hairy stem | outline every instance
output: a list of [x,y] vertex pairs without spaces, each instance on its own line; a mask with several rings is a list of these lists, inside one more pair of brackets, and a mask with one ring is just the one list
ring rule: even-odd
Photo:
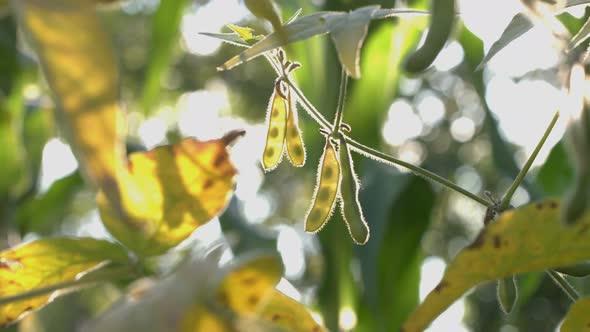
[[[470,192],[462,188],[448,180],[436,174],[418,166],[406,162],[373,149],[360,143],[345,135],[344,136],[347,142],[354,151],[373,159],[390,165],[395,164],[408,169],[416,174],[432,181],[436,182],[469,198],[487,207],[493,206],[493,203]],[[288,78],[284,78],[286,82],[297,96],[304,109],[320,126],[326,130],[332,130],[331,125],[306,97],[298,87]]]
[[547,270],[546,272],[551,278],[564,292],[573,302],[575,302],[581,297],[578,293],[570,283],[559,273],[555,271],[551,270]]
[[537,156],[555,125],[559,117],[560,114],[558,110],[555,114],[540,140],[529,158],[524,166],[520,171],[518,175],[512,184],[503,197],[499,207],[499,212],[505,211],[509,206],[511,200],[516,190],[521,184]]
[[343,116],[347,91],[348,81],[348,75],[345,70],[344,65],[341,70],[341,76],[338,101],[332,133],[333,133],[334,137],[338,137],[338,133],[339,134]]

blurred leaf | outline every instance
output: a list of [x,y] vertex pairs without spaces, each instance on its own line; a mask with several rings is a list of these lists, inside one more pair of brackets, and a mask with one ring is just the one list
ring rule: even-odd
[[526,15],[520,13],[515,15],[506,28],[500,37],[491,47],[479,65],[478,69],[482,68],[492,58],[499,52],[513,41],[528,31],[533,28],[534,25]]
[[0,162],[0,198],[3,200],[16,197],[22,190],[26,174],[25,156],[20,133],[21,133],[20,126],[21,122],[20,115],[14,113],[3,107],[3,103],[0,102],[0,156],[2,156],[2,162]]
[[187,0],[167,0],[159,2],[159,6],[156,12],[153,16],[150,46],[148,56],[149,58],[146,70],[141,102],[142,108],[145,113],[149,113],[157,103],[160,94],[161,86],[161,81],[171,63],[172,56],[178,43],[178,34],[183,12],[188,2]]
[[218,291],[216,298],[229,309],[241,317],[254,318],[268,322],[271,326],[294,332],[324,331],[313,319],[303,305],[276,290],[275,287],[283,274],[283,268],[278,256],[256,256],[240,259],[237,264],[228,267],[229,271],[225,277]]
[[18,62],[17,33],[16,23],[14,17],[10,16],[2,16],[2,7],[6,7],[10,6],[7,2],[3,3],[0,0],[0,74],[0,95],[10,95],[12,92],[12,87],[16,78],[19,69]]
[[52,115],[49,109],[35,109],[25,111],[23,127],[23,143],[27,158],[27,161],[33,184],[35,185],[39,176],[43,149],[49,138],[53,137],[55,133],[53,113]]
[[559,143],[554,146],[545,162],[537,174],[536,181],[544,193],[549,196],[563,196],[569,189],[574,179],[574,171],[573,167],[570,163],[569,157],[563,143]]
[[407,321],[405,327],[405,332],[422,331],[441,313],[467,290],[484,281],[494,280],[521,273],[544,270],[571,264],[590,259],[590,214],[586,216],[574,225],[565,228],[561,222],[559,202],[554,200],[547,200],[522,207],[503,213],[495,222],[487,226],[471,245],[460,252],[448,267],[442,280],[428,296]]
[[243,41],[243,39],[239,34],[235,33],[216,33],[200,32],[199,34],[218,39],[233,45],[244,47],[250,47],[248,46],[250,45]]
[[405,189],[401,192],[393,204],[389,206],[389,214],[378,254],[378,267],[377,280],[379,299],[378,313],[377,320],[385,322],[385,331],[397,331],[414,308],[419,302],[419,290],[420,270],[423,257],[421,247],[422,238],[430,224],[432,211],[435,201],[435,194],[430,183],[422,178],[414,176],[410,179]]
[[586,39],[590,33],[590,20],[589,18],[580,29],[572,38],[568,47],[570,50],[576,47]]
[[564,320],[560,329],[561,332],[575,332],[590,331],[590,315],[587,314],[590,312],[590,298],[584,298],[575,302],[570,308]]
[[418,40],[422,28],[426,26],[426,21],[422,19],[400,19],[394,22],[383,22],[368,36],[366,44],[363,50],[364,55],[361,61],[361,68],[364,78],[355,82],[351,89],[346,108],[350,111],[345,112],[344,121],[352,125],[353,130],[350,134],[354,137],[362,138],[364,143],[370,146],[379,146],[381,139],[381,128],[388,109],[395,96],[399,81],[401,70],[400,66],[404,58]]
[[266,20],[270,22],[275,30],[276,31],[281,29],[282,21],[281,16],[277,7],[273,0],[244,0],[244,3],[251,13],[258,18]]
[[242,27],[231,24],[227,24],[228,29],[229,28],[234,32],[239,35],[240,38],[249,45],[253,44],[257,41],[263,38],[265,36],[255,35],[253,33],[254,29],[253,29],[246,27]]
[[147,152],[134,153],[129,156],[127,177],[122,178],[125,190],[121,198],[122,213],[106,199],[104,191],[98,192],[97,201],[102,220],[109,231],[122,243],[139,254],[147,256],[160,254],[175,246],[185,239],[196,229],[221,213],[228,203],[234,188],[234,176],[237,172],[230,161],[226,146],[242,135],[243,131],[233,131],[220,139],[202,142],[191,138],[185,139],[175,145],[161,146]]
[[[366,35],[367,28],[375,13],[379,13],[378,18],[394,16],[398,13],[392,8],[386,15],[378,10],[379,6],[374,6],[363,7],[349,13],[337,12],[317,12],[297,19],[283,27],[281,31],[272,33],[249,49],[227,61],[219,69],[226,70],[248,61],[270,50],[318,35],[330,33],[337,49],[339,58],[349,75],[354,78],[360,78],[360,49]],[[399,14],[407,14],[407,11],[399,10]]]
[[26,202],[19,207],[16,218],[19,229],[22,234],[33,232],[40,234],[46,234],[61,224],[66,219],[69,208],[72,203],[75,195],[85,186],[79,172],[75,172],[54,182],[51,186],[48,191]]
[[110,40],[103,30],[101,22],[96,14],[93,2],[74,0],[25,0],[14,2],[14,8],[21,26],[36,53],[48,83],[55,97],[57,116],[62,129],[79,161],[83,174],[109,194],[114,203],[118,201],[119,189],[117,185],[118,176],[124,168],[124,146],[121,138],[122,127],[118,117],[122,116],[118,101],[118,71]]
[[[129,259],[126,253],[121,247],[110,242],[88,238],[73,239],[65,238],[55,238],[39,240],[10,249],[0,253],[0,299],[9,297],[49,286],[79,279],[83,274],[95,269],[105,263],[110,262],[128,264]],[[40,308],[50,301],[52,294],[48,294],[29,298],[14,302],[4,303],[0,308],[0,326],[4,326],[21,318],[26,313]]]

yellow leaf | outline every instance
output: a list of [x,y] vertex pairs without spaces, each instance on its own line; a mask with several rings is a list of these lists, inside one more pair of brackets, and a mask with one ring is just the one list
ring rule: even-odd
[[110,39],[104,31],[101,23],[95,12],[95,2],[90,0],[21,0],[13,2],[20,25],[36,53],[50,88],[53,92],[57,114],[62,129],[77,157],[83,172],[91,181],[107,192],[113,201],[117,201],[118,192],[117,179],[123,168],[125,149],[121,134],[124,127],[121,120],[122,112],[118,104],[119,84],[118,71]]
[[288,89],[287,96],[288,110],[288,114],[286,130],[286,138],[285,136],[287,151],[287,156],[294,166],[299,167],[303,166],[305,164],[306,156],[304,145],[300,130],[298,126],[297,107],[292,95],[291,89]]
[[335,149],[329,138],[327,138],[323,155],[321,159],[318,172],[319,178],[314,192],[312,205],[306,216],[304,229],[308,232],[318,232],[327,222],[333,212],[341,179],[340,166]]
[[277,257],[273,256],[262,256],[245,260],[227,274],[221,285],[217,294],[217,300],[223,305],[235,313],[244,321],[252,319],[266,323],[267,329],[273,330],[277,329],[294,332],[319,332],[326,331],[312,317],[305,307],[296,301],[276,290],[275,287],[282,275],[282,267]]
[[[129,264],[129,258],[121,247],[110,242],[88,238],[71,239],[67,238],[56,238],[39,240],[4,251],[0,253],[0,298],[6,298],[30,291],[78,279],[85,273],[98,267],[107,262]],[[4,326],[19,319],[26,313],[40,308],[49,302],[52,294],[46,294],[0,305],[0,326]]]
[[185,239],[195,230],[222,212],[233,193],[235,169],[230,161],[226,147],[237,137],[242,135],[243,131],[234,131],[219,139],[202,142],[191,138],[185,139],[175,145],[158,147],[150,151],[131,154],[129,158],[127,176],[122,179],[123,189],[121,203],[124,209],[123,217],[108,201],[103,192],[98,192],[97,201],[102,220],[109,231],[120,241],[138,254],[147,256],[160,254],[173,247]]
[[555,200],[547,200],[505,212],[493,223],[487,226],[471,245],[460,252],[448,267],[441,281],[409,318],[405,324],[403,332],[422,331],[440,314],[467,290],[481,282],[499,279],[521,273],[544,270],[573,264],[590,258],[590,214],[587,214],[574,225],[567,227],[562,224],[560,217],[561,203]]
[[180,332],[230,332],[234,330],[228,322],[212,312],[203,304],[195,304],[182,319],[180,328]]
[[560,332],[577,332],[590,331],[590,298],[587,297],[577,301],[571,306],[567,315],[561,327]]
[[267,117],[267,121],[269,125],[265,147],[262,160],[265,171],[270,171],[276,168],[282,159],[284,147],[287,122],[287,102],[276,90],[281,88],[277,85],[272,94]]

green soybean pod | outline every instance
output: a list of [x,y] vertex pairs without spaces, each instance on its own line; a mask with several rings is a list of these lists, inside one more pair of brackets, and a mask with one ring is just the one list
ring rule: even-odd
[[306,156],[305,149],[300,129],[298,125],[297,106],[292,95],[291,89],[288,89],[287,94],[288,113],[286,131],[286,149],[288,158],[294,166],[301,167],[305,164]]
[[328,136],[322,157],[320,161],[318,172],[318,181],[314,191],[311,207],[306,216],[305,223],[305,231],[315,233],[323,228],[332,214],[334,207],[341,179],[340,164],[338,160],[334,146]]
[[514,308],[516,303],[518,299],[518,291],[517,282],[515,276],[511,276],[498,280],[497,289],[497,298],[499,303],[502,310],[505,314],[510,314]]
[[340,139],[339,153],[342,173],[342,178],[340,188],[340,202],[342,215],[353,241],[358,244],[366,244],[370,235],[370,230],[368,225],[364,218],[361,206],[358,197],[360,186],[356,175],[354,171],[354,167],[349,148],[342,133]]
[[455,0],[431,0],[431,9],[430,7],[431,17],[430,26],[424,44],[412,54],[407,59],[404,67],[407,72],[412,73],[418,73],[429,67],[433,62],[444,46],[452,32],[455,20]]
[[267,137],[263,154],[262,161],[264,169],[267,172],[276,168],[282,159],[284,147],[287,124],[287,119],[288,107],[287,102],[280,94],[277,90],[281,87],[277,83],[270,100],[269,109],[267,113],[268,130]]
[[576,263],[576,264],[558,268],[555,269],[557,272],[568,275],[573,277],[580,278],[590,275],[590,261],[582,261],[584,262]]

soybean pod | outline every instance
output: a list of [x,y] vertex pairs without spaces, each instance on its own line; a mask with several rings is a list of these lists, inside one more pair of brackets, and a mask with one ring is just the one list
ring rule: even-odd
[[431,0],[431,5],[430,9],[431,15],[430,27],[427,34],[424,44],[406,59],[405,70],[410,73],[418,73],[424,70],[430,66],[445,45],[453,29],[455,20],[455,0]]
[[305,223],[305,231],[310,232],[317,232],[323,228],[332,214],[334,209],[335,204],[341,179],[341,170],[334,146],[329,136],[327,138],[323,153],[318,170],[318,181],[314,190],[312,205],[306,216]]
[[369,227],[364,217],[360,203],[358,199],[358,195],[360,187],[359,182],[355,173],[352,159],[349,148],[342,134],[340,134],[339,156],[342,173],[342,178],[340,188],[340,202],[342,215],[353,241],[358,244],[364,244],[368,241],[370,233]]
[[290,89],[288,89],[287,94],[288,114],[286,132],[286,140],[287,156],[294,166],[299,167],[303,166],[305,164],[306,156],[304,145],[300,130],[298,126],[297,111],[297,107]]
[[277,167],[281,160],[283,154],[287,123],[287,118],[288,108],[287,101],[283,98],[280,90],[281,86],[280,81],[276,84],[272,95],[268,113],[267,112],[268,129],[266,142],[262,160],[265,171],[270,171]]
[[497,298],[499,303],[502,310],[505,314],[510,314],[514,308],[517,302],[518,298],[518,289],[517,282],[515,276],[511,276],[498,280],[497,285]]

